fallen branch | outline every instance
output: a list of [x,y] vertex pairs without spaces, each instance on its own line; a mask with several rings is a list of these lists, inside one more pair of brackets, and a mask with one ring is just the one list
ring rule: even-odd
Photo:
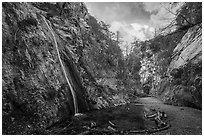
[[117,131],[112,130],[100,129],[90,129],[79,134],[77,135],[87,135],[92,133],[92,134],[96,132],[98,132],[108,134],[126,134],[131,133],[138,134],[142,134],[147,133],[145,134],[150,134],[164,130],[168,129],[170,126],[170,124],[166,124],[166,126],[159,128],[157,128],[149,130],[145,129],[147,130],[134,130],[126,131],[120,130],[122,131],[116,130]]
[[109,120],[109,124],[114,127],[116,127],[116,125],[110,121]]
[[90,134],[90,130],[86,130],[88,131],[85,131],[77,135],[86,135]]

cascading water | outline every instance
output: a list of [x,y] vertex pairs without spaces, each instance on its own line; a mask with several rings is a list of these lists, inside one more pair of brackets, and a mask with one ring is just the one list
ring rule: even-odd
[[55,43],[55,47],[57,52],[58,60],[59,58],[60,65],[64,74],[66,80],[71,91],[72,97],[73,97],[74,111],[74,115],[78,114],[78,108],[76,96],[75,92],[71,84],[71,83],[68,78],[67,75],[66,71],[61,59],[58,47],[55,36],[54,35],[52,28],[51,29],[47,22],[44,16],[41,15],[45,22],[53,37],[54,43]]

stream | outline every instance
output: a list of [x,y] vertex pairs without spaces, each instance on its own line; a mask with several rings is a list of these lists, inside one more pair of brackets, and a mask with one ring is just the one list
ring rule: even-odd
[[[159,135],[202,135],[202,111],[200,110],[188,107],[181,107],[163,104],[163,102],[153,97],[144,97],[138,99],[131,103],[118,106],[110,108],[106,108],[99,110],[95,110],[84,113],[80,115],[76,115],[71,118],[62,120],[56,123],[44,130],[39,131],[31,128],[30,125],[29,119],[26,119],[19,116],[19,120],[10,123],[6,129],[4,129],[6,134],[16,134],[49,135],[134,135],[138,134],[143,135],[148,135],[152,134]],[[145,118],[144,112],[148,115],[154,114],[157,112],[164,112],[168,116],[162,121],[167,124],[159,128],[153,119],[149,119]]]
[[[164,104],[159,100],[153,97],[148,97],[144,98],[141,98],[135,102],[111,108],[104,109],[92,111],[80,116],[76,117],[75,116],[71,119],[65,122],[65,121],[59,123],[48,129],[46,134],[55,134],[62,135],[66,134],[73,135],[78,135],[76,134],[85,135],[87,134],[92,135],[130,135],[139,134],[143,135],[147,134],[147,135],[151,134],[162,135],[169,135],[189,134],[193,135],[198,134],[202,134],[202,112],[196,109],[185,107],[180,107],[169,105]],[[150,115],[155,113],[159,111],[163,111],[167,114],[167,118],[164,119],[168,126],[166,127],[158,127],[154,120],[145,118],[143,113],[145,112]]]
[[[132,104],[128,104],[111,108],[110,108],[99,110],[92,111],[84,114],[80,116],[75,116],[66,124],[63,122],[54,126],[48,130],[49,135],[50,134],[72,134],[70,135],[79,134],[131,134],[146,134],[157,128],[157,126],[154,121],[149,120],[144,118],[144,111],[149,111],[150,114],[150,110],[142,105],[138,105],[133,103]],[[64,123],[64,128],[63,126]]]

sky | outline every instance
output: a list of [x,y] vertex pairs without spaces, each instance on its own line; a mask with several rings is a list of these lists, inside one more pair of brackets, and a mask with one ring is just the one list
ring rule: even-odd
[[86,4],[90,14],[97,18],[98,20],[103,21],[111,26],[110,30],[114,32],[118,31],[124,42],[123,44],[124,46],[124,43],[130,43],[136,38],[142,41],[153,38],[155,34],[155,28],[158,33],[159,28],[165,27],[174,17],[175,19],[175,15],[171,13],[167,10],[165,9],[170,9],[175,13],[178,8],[179,8],[180,4],[175,5],[175,4],[164,3],[154,2],[101,2],[86,2]]

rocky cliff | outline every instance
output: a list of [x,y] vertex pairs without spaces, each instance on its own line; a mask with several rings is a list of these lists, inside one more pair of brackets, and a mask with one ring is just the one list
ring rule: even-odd
[[165,78],[161,80],[159,92],[162,93],[161,96],[163,100],[167,103],[182,106],[188,106],[200,109],[202,108],[202,24],[199,24],[195,26],[188,29],[188,30],[174,50],[171,59],[170,66],[169,64],[167,75],[169,75],[169,78]]
[[[83,41],[83,37],[89,31],[89,27],[87,24],[88,12],[84,3],[3,3],[2,6],[2,58],[2,103],[3,125],[4,133],[10,132],[9,128],[16,128],[20,133],[20,128],[25,129],[24,132],[30,132],[32,127],[39,129],[45,128],[65,118],[68,118],[76,113],[80,113],[88,110],[89,106],[87,102],[87,89],[85,86],[91,85],[92,89],[98,90],[90,84],[92,83],[87,72],[84,68],[82,58],[82,50],[86,45]],[[24,121],[25,123],[19,125],[18,121]]]
[[173,69],[178,68],[182,66],[183,66],[190,61],[191,61],[191,63],[195,64],[201,61],[202,59],[202,24],[199,24],[194,27],[190,28],[186,34],[185,34],[181,40],[181,41],[176,47],[173,52],[172,59],[172,60],[169,67],[169,71],[171,71]]

